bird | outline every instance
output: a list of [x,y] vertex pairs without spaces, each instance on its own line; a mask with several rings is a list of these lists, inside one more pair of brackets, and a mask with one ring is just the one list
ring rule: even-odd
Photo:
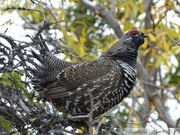
[[64,61],[56,57],[48,51],[44,49],[41,50],[40,54],[36,54],[35,52],[32,52],[34,57],[41,63],[39,64],[35,64],[32,73],[35,79],[33,80],[35,88],[39,91],[42,98],[52,103],[58,110],[62,112],[67,113],[73,116],[87,115],[91,113],[93,114],[93,117],[97,117],[103,114],[112,108],[120,103],[124,98],[128,96],[132,89],[135,84],[136,76],[136,61],[138,54],[139,47],[143,44],[147,35],[137,29],[132,29],[124,34],[121,39],[120,39],[110,47],[110,49],[105,53],[95,60],[83,62],[79,62],[75,63]]

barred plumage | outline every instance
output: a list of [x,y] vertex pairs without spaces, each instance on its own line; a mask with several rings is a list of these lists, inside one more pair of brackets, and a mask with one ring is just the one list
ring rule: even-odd
[[57,58],[48,52],[44,50],[41,55],[37,55],[34,51],[33,54],[41,63],[38,67],[36,64],[36,69],[32,70],[35,77],[35,88],[42,91],[41,97],[49,100],[61,111],[69,113],[72,115],[85,115],[90,113],[90,111],[93,111],[93,116],[95,117],[100,115],[107,111],[114,106],[118,104],[122,101],[124,97],[128,96],[134,85],[136,77],[136,69],[135,69],[138,47],[144,43],[144,38],[147,37],[145,34],[138,30],[132,30],[128,32],[106,52],[106,53],[96,60],[82,63],[74,63],[66,62]]

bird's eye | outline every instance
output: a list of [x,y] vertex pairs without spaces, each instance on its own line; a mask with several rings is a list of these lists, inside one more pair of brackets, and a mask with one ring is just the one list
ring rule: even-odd
[[134,36],[139,34],[139,31],[135,29],[131,31],[130,34],[130,35]]

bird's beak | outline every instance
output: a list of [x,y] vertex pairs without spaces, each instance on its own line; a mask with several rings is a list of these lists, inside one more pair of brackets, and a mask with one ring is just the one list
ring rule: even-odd
[[148,37],[145,33],[143,36],[144,38]]

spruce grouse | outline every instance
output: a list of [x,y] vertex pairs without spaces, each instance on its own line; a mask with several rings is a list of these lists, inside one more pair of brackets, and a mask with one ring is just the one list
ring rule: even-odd
[[121,102],[128,95],[132,89],[134,85],[136,77],[136,61],[138,54],[138,50],[140,46],[144,43],[144,38],[148,37],[141,31],[134,29],[125,34],[122,38],[113,45],[111,47],[108,51],[96,60],[86,62],[76,63],[67,62],[59,59],[54,56],[48,51],[40,50],[41,54],[37,54],[33,51],[33,56],[40,61],[41,65],[34,64],[35,68],[31,70],[35,79],[33,80],[36,90],[41,91],[41,97],[50,101],[51,101],[56,108],[63,112],[66,112],[74,116],[77,115],[86,115],[93,111],[93,117],[99,116]]

